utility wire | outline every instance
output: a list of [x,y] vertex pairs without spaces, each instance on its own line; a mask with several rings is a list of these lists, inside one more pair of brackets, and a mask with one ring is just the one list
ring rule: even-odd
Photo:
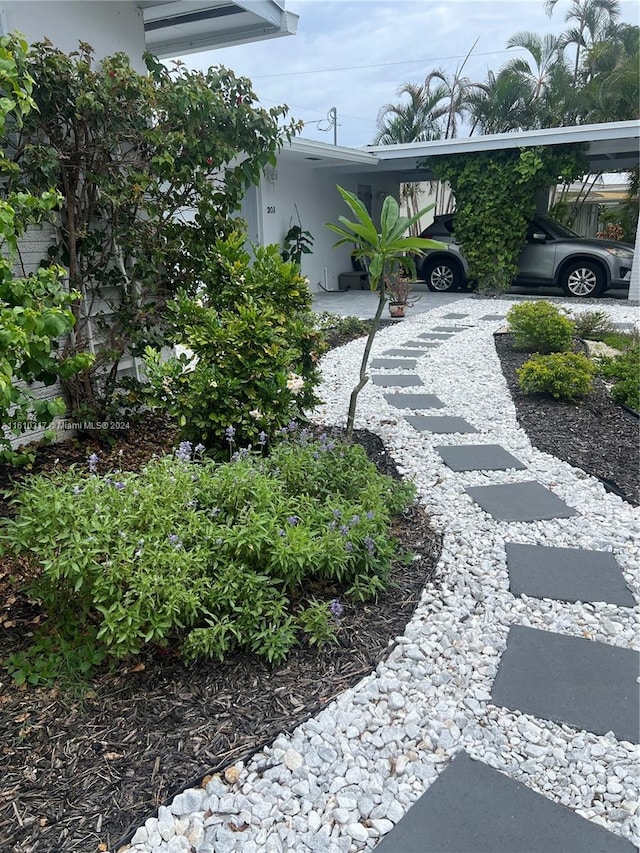
[[[459,54],[457,55],[420,59],[397,62],[381,63],[338,67],[272,74],[260,75],[251,75],[251,80],[260,79],[266,79],[280,77],[300,76],[311,74],[332,73],[340,71],[366,69],[388,67],[402,65],[424,63],[432,63],[464,58],[468,54]],[[487,56],[491,56],[506,53],[513,55],[514,49],[475,53],[474,57]]]

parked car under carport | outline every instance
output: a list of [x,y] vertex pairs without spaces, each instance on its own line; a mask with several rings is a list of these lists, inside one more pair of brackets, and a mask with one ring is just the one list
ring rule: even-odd
[[[610,240],[583,238],[564,225],[545,214],[538,214],[531,220],[527,233],[527,241],[518,258],[518,274],[511,283],[531,287],[561,287],[568,296],[583,298],[595,297],[612,288],[629,289],[634,248],[628,244]],[[433,223],[419,235],[446,243],[446,248],[427,251],[419,266],[419,274],[431,291],[444,292],[462,289],[470,283],[468,264],[455,237],[455,212],[436,216]]]

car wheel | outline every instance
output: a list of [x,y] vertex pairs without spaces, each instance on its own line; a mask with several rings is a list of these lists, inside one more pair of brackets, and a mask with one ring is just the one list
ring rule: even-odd
[[567,295],[580,298],[596,297],[604,290],[605,278],[603,271],[597,264],[587,261],[581,261],[572,264],[564,270],[561,280],[561,286]]
[[444,258],[438,258],[426,262],[423,266],[422,275],[429,289],[434,292],[448,292],[458,289],[463,285],[464,281],[461,271],[457,263]]

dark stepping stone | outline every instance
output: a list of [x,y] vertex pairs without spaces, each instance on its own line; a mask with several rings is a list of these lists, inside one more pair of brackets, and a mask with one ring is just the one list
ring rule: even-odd
[[554,494],[535,480],[521,483],[475,487],[469,487],[466,491],[484,510],[498,520],[509,521],[530,521],[570,517],[578,514],[574,508],[570,507]]
[[433,328],[433,332],[442,333],[455,333],[461,331],[463,327],[449,326],[437,326]]
[[634,853],[635,847],[628,842],[483,763],[472,759],[462,750],[423,795],[413,804],[408,812],[375,848],[376,853]]
[[481,320],[498,320],[505,319],[506,315],[502,314],[488,314],[478,318]]
[[425,416],[421,415],[413,416],[409,415],[404,417],[416,430],[420,431],[443,434],[464,433],[477,433],[478,431],[463,418],[459,417],[439,416]]
[[637,679],[640,663],[640,653],[630,649],[519,625],[511,625],[507,639],[507,647],[501,659],[491,692],[493,704],[600,734],[612,731],[619,740],[637,742],[640,723],[640,706]]
[[449,313],[444,315],[443,314],[443,319],[461,319],[469,316],[468,314],[464,313]]
[[442,341],[450,339],[453,335],[452,334],[433,332],[425,333],[419,335],[420,338],[424,340],[438,341]]
[[430,394],[422,394],[399,393],[384,396],[389,404],[397,408],[406,408],[416,410],[423,410],[444,408],[444,404],[436,395]]
[[403,349],[397,348],[399,349],[392,349],[388,350],[383,353],[384,356],[411,357],[424,357],[427,353],[422,349],[410,349],[412,348]]
[[438,446],[434,448],[441,456],[446,465],[455,471],[492,470],[525,469],[526,467],[522,462],[499,445],[486,445]]
[[416,367],[416,359],[392,359],[376,358],[371,361],[370,365],[372,368],[385,369],[410,369],[414,370]]
[[507,563],[510,580],[510,589],[513,594],[572,602],[604,602],[623,607],[635,607],[635,599],[626,585],[619,565],[611,553],[607,552],[514,543],[506,542]]
[[424,349],[428,349],[436,347],[440,344],[436,341],[416,340],[412,340],[405,343],[406,347],[419,347]]
[[373,384],[385,387],[400,387],[419,386],[424,384],[419,376],[415,375],[397,374],[390,374],[384,375],[378,374],[371,377]]

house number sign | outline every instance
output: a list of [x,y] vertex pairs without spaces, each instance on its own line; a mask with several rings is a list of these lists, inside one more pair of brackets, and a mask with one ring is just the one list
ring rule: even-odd
[[276,212],[276,206],[274,205],[267,205],[267,206],[266,210],[267,214],[275,214]]

